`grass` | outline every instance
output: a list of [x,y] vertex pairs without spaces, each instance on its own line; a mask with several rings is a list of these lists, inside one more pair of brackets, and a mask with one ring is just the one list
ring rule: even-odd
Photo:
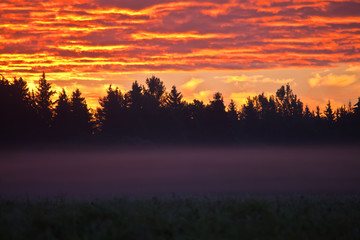
[[12,200],[0,199],[0,239],[208,239],[332,239],[360,239],[360,196],[346,197],[301,197],[264,198],[256,197],[188,197],[155,198],[133,199],[122,198],[110,200],[68,200],[63,198],[35,200]]

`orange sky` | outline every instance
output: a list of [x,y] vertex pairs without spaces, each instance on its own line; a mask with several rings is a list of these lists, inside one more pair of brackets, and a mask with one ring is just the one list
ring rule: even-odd
[[98,97],[105,94],[105,88],[110,83],[128,91],[134,79],[144,84],[145,79],[153,75],[160,77],[169,90],[174,83],[189,101],[195,98],[208,101],[215,91],[221,91],[227,103],[231,97],[241,105],[247,96],[261,93],[272,94],[282,85],[289,82],[294,90],[304,102],[309,104],[312,108],[318,104],[322,106],[330,99],[335,105],[346,104],[350,100],[354,103],[360,93],[360,1],[277,0],[273,1],[249,0],[242,1],[232,0],[185,1],[162,0],[73,0],[30,1],[12,0],[1,0],[0,7],[0,73],[8,77],[23,76],[32,88],[44,70],[47,74],[47,78],[57,90],[64,87],[69,91],[79,87],[92,107],[96,106]]

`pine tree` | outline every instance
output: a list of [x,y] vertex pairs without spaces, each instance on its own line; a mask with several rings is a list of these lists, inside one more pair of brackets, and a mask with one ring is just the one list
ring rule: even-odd
[[321,119],[320,108],[318,105],[316,108],[316,114],[315,115],[316,119],[320,120]]
[[247,99],[247,103],[243,106],[242,111],[242,115],[245,121],[249,122],[250,123],[258,119],[258,114],[254,106],[254,101],[249,96]]
[[118,88],[113,89],[111,84],[107,90],[107,95],[99,99],[100,108],[97,109],[96,117],[98,121],[101,126],[103,132],[110,133],[112,132],[117,134],[125,128],[122,124],[124,116],[124,112],[126,108],[126,102],[124,96]]
[[310,110],[309,109],[308,104],[307,106],[306,104],[305,109],[303,114],[305,119],[308,120],[312,118],[313,116]]
[[227,113],[230,120],[231,121],[233,122],[238,120],[239,116],[238,114],[237,107],[234,101],[233,102],[232,98],[227,108]]
[[326,106],[326,108],[324,112],[326,118],[328,122],[332,123],[334,120],[334,113],[331,107],[331,104],[329,100],[328,103]]
[[209,108],[216,113],[223,114],[221,113],[225,113],[225,107],[222,94],[220,92],[216,92],[213,97],[213,101],[212,99],[210,102]]
[[176,88],[176,86],[173,86],[171,91],[170,93],[167,97],[166,101],[167,107],[168,107],[173,110],[178,110],[183,107],[182,95],[180,91],[179,93]]
[[136,81],[132,84],[132,88],[127,94],[127,100],[129,104],[129,108],[134,111],[137,112],[141,109],[143,108],[143,103],[144,99],[143,94],[143,87],[139,85],[137,81]]
[[55,108],[54,123],[54,127],[56,132],[61,135],[67,136],[72,133],[71,132],[72,121],[71,106],[70,101],[65,90],[66,89],[62,89],[56,102],[57,104]]
[[356,117],[360,118],[360,96],[358,99],[358,102],[355,104],[354,105],[353,110]]
[[51,99],[52,97],[55,93],[55,91],[51,90],[51,84],[47,82],[46,77],[45,79],[45,74],[43,71],[43,74],[39,81],[36,94],[35,95],[35,100],[37,111],[42,123],[46,128],[50,127],[51,121],[52,121],[53,111],[53,107],[54,103]]
[[79,89],[76,89],[72,94],[70,104],[71,102],[71,110],[72,120],[73,132],[77,134],[78,135],[83,135],[90,134],[91,132],[91,122],[92,116],[87,106],[87,104],[85,98],[80,95],[82,95]]

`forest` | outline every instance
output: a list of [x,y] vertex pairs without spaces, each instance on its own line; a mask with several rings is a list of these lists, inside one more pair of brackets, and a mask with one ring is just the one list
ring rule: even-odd
[[232,99],[227,107],[220,92],[215,93],[209,103],[194,99],[191,103],[186,101],[174,85],[167,94],[165,84],[158,78],[154,76],[147,78],[144,85],[134,81],[129,91],[123,92],[118,88],[111,85],[107,88],[107,94],[99,99],[99,107],[94,111],[87,106],[86,100],[78,88],[70,94],[63,89],[54,99],[56,93],[43,72],[35,91],[30,91],[25,80],[20,77],[8,80],[2,74],[0,80],[0,108],[1,116],[0,121],[1,143],[15,143],[58,141],[62,142],[75,141],[79,142],[94,141],[114,141],[135,142],[139,140],[186,142],[216,142],[220,143],[237,142],[310,142],[317,141],[354,142],[359,140],[360,128],[360,96],[357,103],[333,109],[330,100],[321,113],[319,105],[315,111],[311,111],[292,90],[289,84],[280,87],[274,95],[266,96],[262,93],[254,97],[248,97],[246,104],[238,107]]

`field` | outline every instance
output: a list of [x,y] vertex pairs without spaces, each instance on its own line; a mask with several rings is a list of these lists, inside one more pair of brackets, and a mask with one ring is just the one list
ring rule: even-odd
[[360,197],[313,197],[309,198],[300,196],[289,198],[238,198],[234,197],[218,198],[179,198],[175,197],[164,199],[159,198],[131,200],[125,198],[109,200],[79,201],[69,201],[59,198],[50,200],[30,201],[0,201],[0,239],[360,239]]
[[320,146],[272,146],[214,147],[205,146],[189,147],[114,147],[70,148],[64,147],[40,148],[30,148],[17,151],[9,149],[0,151],[0,239],[37,239],[360,239],[360,166],[358,146]]

